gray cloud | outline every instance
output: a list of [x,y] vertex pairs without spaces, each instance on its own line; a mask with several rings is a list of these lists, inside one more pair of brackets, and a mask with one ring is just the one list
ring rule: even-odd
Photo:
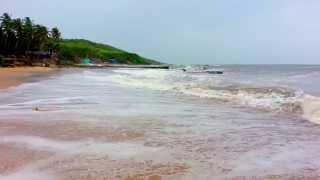
[[41,0],[1,0],[0,12],[8,12],[14,16],[30,16],[38,23],[59,27],[66,38],[85,38],[100,42],[108,43],[127,50],[137,52],[148,57],[171,63],[241,64],[291,63],[296,64],[302,63],[319,64],[320,52],[318,48],[320,44],[320,22],[320,1],[312,0],[308,1],[290,0],[263,0],[259,1],[251,0],[187,0],[92,0],[88,1],[66,0],[45,1]]

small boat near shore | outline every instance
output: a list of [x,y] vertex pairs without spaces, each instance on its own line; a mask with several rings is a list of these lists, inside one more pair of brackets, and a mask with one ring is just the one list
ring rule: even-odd
[[213,69],[209,70],[203,70],[199,71],[201,70],[197,71],[188,71],[185,69],[183,69],[184,72],[191,73],[197,73],[201,74],[199,73],[213,74],[224,74],[223,70],[211,70]]
[[198,74],[224,74],[224,70],[220,68],[216,68],[221,66],[219,65],[197,65],[193,66],[186,66],[180,69],[183,71],[187,73]]
[[208,70],[210,71],[205,71],[206,73],[211,74],[223,74],[225,73],[221,70]]

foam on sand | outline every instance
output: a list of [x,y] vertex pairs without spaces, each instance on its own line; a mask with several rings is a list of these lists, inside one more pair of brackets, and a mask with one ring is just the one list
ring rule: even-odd
[[20,171],[9,175],[7,176],[1,176],[0,174],[0,179],[3,180],[52,180],[57,179],[45,173],[37,172],[35,172],[24,170]]
[[[26,148],[31,149],[36,152],[41,151],[49,151],[54,153],[51,157],[31,163],[18,172],[4,176],[0,176],[0,179],[9,180],[16,180],[20,179],[33,180],[46,180],[59,179],[61,171],[67,171],[60,176],[63,176],[72,178],[86,176],[85,174],[89,174],[95,177],[109,177],[109,175],[115,175],[113,171],[121,173],[124,178],[127,174],[127,171],[120,170],[123,168],[131,172],[141,171],[141,169],[135,166],[143,166],[143,170],[147,169],[146,163],[151,163],[152,167],[158,168],[160,169],[152,169],[149,171],[158,171],[164,173],[161,171],[171,169],[171,166],[176,167],[173,171],[181,167],[181,171],[187,169],[183,166],[178,164],[152,164],[156,160],[160,163],[166,160],[167,151],[163,151],[159,148],[147,147],[141,144],[135,143],[113,143],[90,141],[62,141],[54,140],[33,136],[4,136],[0,138],[0,144],[12,145],[16,148]],[[93,169],[89,170],[88,167],[96,167],[96,170]],[[79,168],[81,172],[75,171],[75,169]],[[119,167],[118,170],[114,169],[115,166]],[[156,158],[153,154],[157,154]],[[98,170],[100,174],[97,174]]]
[[147,147],[140,144],[128,143],[110,143],[91,141],[78,141],[80,142],[58,141],[39,137],[31,136],[4,136],[0,138],[0,144],[13,144],[17,146],[24,146],[31,149],[43,151],[47,151],[66,154],[99,154],[99,155],[103,154],[107,155],[111,159],[123,159],[130,158],[135,156],[144,155],[144,156],[149,153],[151,154],[155,152],[159,151],[159,148]]

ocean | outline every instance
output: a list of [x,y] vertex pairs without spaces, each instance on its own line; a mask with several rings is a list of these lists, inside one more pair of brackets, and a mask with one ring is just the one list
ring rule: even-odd
[[[0,168],[0,179],[84,179],[108,178],[113,179],[271,179],[296,179],[303,178],[320,179],[320,94],[320,65],[233,65],[211,66],[193,65],[191,66],[176,66],[168,70],[158,69],[76,69],[70,68],[62,69],[44,80],[27,83],[0,92],[0,153],[6,153],[5,157],[0,157],[0,165],[7,168]],[[208,69],[222,69],[225,74],[207,74]]]

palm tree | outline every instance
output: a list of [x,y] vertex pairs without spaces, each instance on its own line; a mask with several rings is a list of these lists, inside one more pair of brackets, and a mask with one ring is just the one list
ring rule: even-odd
[[47,42],[49,36],[48,35],[48,31],[47,27],[40,25],[35,25],[34,28],[33,36],[32,41],[32,50],[39,50],[43,49],[44,46]]
[[57,51],[59,48],[59,43],[61,39],[61,34],[58,28],[56,27],[55,27],[51,29],[50,37],[50,41],[49,39],[47,46],[50,53],[51,56],[52,54],[52,53]]
[[[26,55],[28,50],[29,51],[49,50],[51,53],[58,50],[59,43],[61,39],[61,34],[58,28],[52,28],[50,32],[48,31],[47,27],[33,23],[31,19],[27,17],[23,19],[18,18],[14,19],[10,17],[9,13],[4,13],[0,18],[0,54],[7,55],[22,55],[20,54]],[[34,52],[31,52],[31,59],[32,59]]]
[[24,37],[23,26],[22,20],[19,18],[15,19],[13,19],[12,22],[12,27],[15,37],[16,41],[14,45],[14,49],[12,49],[20,53],[21,51],[22,53],[23,49],[22,45]]
[[4,37],[5,39],[4,33],[1,27],[0,28],[0,54],[4,53],[3,52],[4,46]]
[[12,26],[12,20],[9,14],[8,13],[4,13],[1,17],[1,27],[3,35],[3,47],[2,47],[5,54],[9,52],[8,51],[10,48],[10,43],[13,37]]
[[23,30],[24,32],[24,44],[25,42],[24,46],[26,51],[30,51],[31,49],[32,42],[33,36],[33,30],[34,32],[33,26],[34,26],[30,18],[28,17],[24,18]]
[[52,28],[51,33],[51,37],[55,40],[60,40],[61,38],[61,34],[58,28],[57,27],[53,27],[55,28]]

